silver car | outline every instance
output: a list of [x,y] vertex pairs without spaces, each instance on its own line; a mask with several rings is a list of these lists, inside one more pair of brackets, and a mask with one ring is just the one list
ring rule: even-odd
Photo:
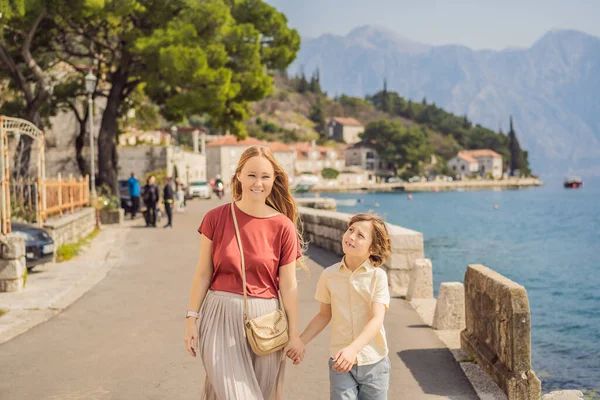
[[197,197],[205,199],[210,199],[212,196],[212,189],[208,182],[204,181],[195,181],[190,183],[188,190],[188,195],[190,198]]

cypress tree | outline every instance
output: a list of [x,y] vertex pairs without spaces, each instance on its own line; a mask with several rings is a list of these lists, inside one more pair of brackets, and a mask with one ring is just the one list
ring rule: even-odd
[[511,158],[510,163],[510,174],[513,175],[514,171],[519,170],[520,173],[526,173],[528,169],[524,154],[520,147],[520,145],[513,126],[513,119],[510,115],[510,128],[508,133],[509,143],[509,149]]

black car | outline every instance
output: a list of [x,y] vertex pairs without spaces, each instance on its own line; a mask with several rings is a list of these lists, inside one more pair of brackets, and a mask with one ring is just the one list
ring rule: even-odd
[[128,180],[119,180],[119,188],[120,202],[121,208],[125,209],[125,213],[132,213],[133,205],[129,193]]
[[26,252],[26,266],[28,270],[30,270],[37,265],[49,262],[53,260],[55,245],[53,240],[45,230],[37,226],[19,222],[11,222],[12,232],[20,236],[25,240]]

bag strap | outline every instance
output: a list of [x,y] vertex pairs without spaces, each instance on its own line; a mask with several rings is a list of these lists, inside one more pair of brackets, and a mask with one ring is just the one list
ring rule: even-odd
[[[234,207],[234,201],[231,204],[231,210],[234,223],[238,245],[240,251],[241,263],[242,281],[243,285],[244,305],[244,320],[246,324],[249,320],[248,316],[247,295],[246,283],[245,262],[243,249],[238,225]],[[278,305],[284,316],[286,317],[285,309],[283,304],[283,300],[279,291],[278,292]]]
[[246,323],[248,320],[247,294],[246,283],[245,265],[244,254],[240,234],[234,208],[234,201],[231,204],[231,210],[233,218],[239,250],[240,250],[241,264],[241,268],[243,285],[244,307],[244,322]]

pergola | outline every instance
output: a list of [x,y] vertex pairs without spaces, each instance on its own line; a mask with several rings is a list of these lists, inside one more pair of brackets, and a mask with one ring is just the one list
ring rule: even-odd
[[1,184],[0,199],[1,233],[6,234],[11,232],[11,223],[10,170],[8,135],[13,134],[19,135],[23,134],[29,136],[37,143],[38,157],[37,211],[36,216],[38,225],[42,223],[41,211],[46,202],[46,191],[42,189],[45,181],[45,158],[44,133],[33,124],[23,119],[16,118],[0,115],[0,174]]

